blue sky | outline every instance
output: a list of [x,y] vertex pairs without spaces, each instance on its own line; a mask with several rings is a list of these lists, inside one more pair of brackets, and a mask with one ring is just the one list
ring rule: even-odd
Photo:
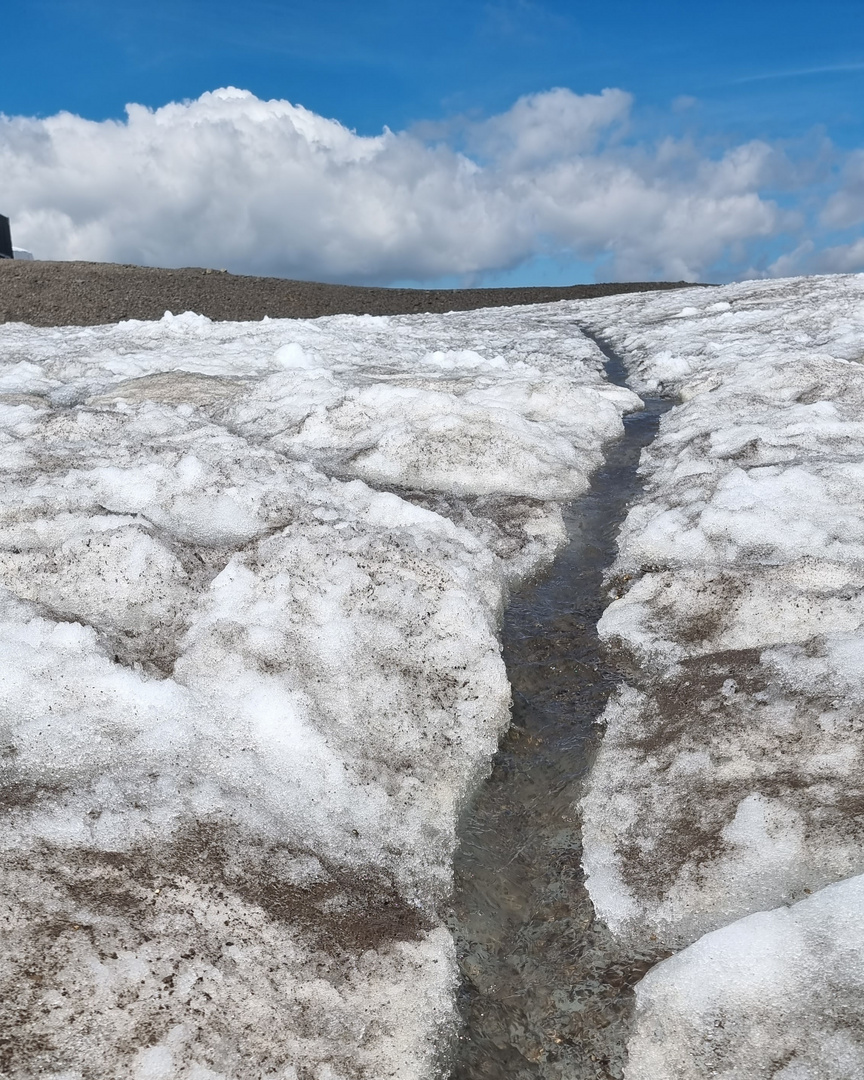
[[[758,139],[794,163],[794,174],[760,180],[759,195],[820,225],[776,226],[756,243],[746,238],[705,268],[733,277],[796,248],[855,244],[856,211],[831,218],[844,224],[826,229],[821,207],[850,167],[858,184],[854,153],[864,145],[864,9],[859,0],[697,3],[614,0],[592,4],[558,0],[440,0],[436,3],[248,0],[241,4],[215,0],[150,0],[149,4],[99,0],[27,0],[4,13],[5,54],[0,109],[9,117],[49,117],[63,109],[91,120],[122,119],[129,101],[156,108],[226,86],[242,87],[261,99],[285,99],[368,137],[388,128],[463,149],[461,122],[477,123],[510,110],[519,98],[563,86],[577,95],[596,95],[609,86],[633,95],[624,137],[629,146],[651,152],[665,139],[690,140],[707,160]],[[471,271],[474,279],[493,282],[585,278],[604,268],[612,256],[568,240],[558,251],[507,255],[502,264]],[[422,272],[416,280],[466,281],[464,268],[454,274]]]

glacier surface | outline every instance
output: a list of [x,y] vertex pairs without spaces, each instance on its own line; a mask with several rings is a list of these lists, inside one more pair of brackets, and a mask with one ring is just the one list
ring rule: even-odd
[[188,314],[95,328],[0,327],[0,724],[2,728],[3,1027],[17,1031],[7,1074],[73,1080],[126,1074],[138,1080],[371,1080],[433,1076],[438,1035],[451,1024],[456,970],[452,941],[441,922],[459,807],[485,770],[510,712],[496,629],[510,588],[545,567],[565,540],[559,504],[580,494],[637,395],[607,383],[587,327],[627,359],[635,392],[677,396],[641,466],[646,489],[624,524],[600,633],[627,675],[604,712],[605,737],[580,806],[588,887],[598,915],[636,952],[667,956],[639,984],[627,1080],[851,1080],[864,1070],[860,1025],[864,880],[864,524],[864,276],[765,282],[450,315],[227,324]]
[[666,392],[679,398],[641,462],[646,494],[627,516],[608,584],[614,598],[598,631],[629,674],[604,713],[605,737],[582,800],[584,863],[594,907],[617,935],[637,947],[682,952],[656,967],[637,988],[637,1031],[631,1044],[627,1080],[690,1078],[837,1080],[862,1074],[860,943],[864,917],[864,421],[864,275],[765,282],[592,301],[579,305],[584,324],[627,359],[636,391]]
[[430,1076],[439,1032],[451,1021],[456,958],[437,911],[448,892],[456,816],[467,793],[483,774],[509,717],[509,694],[496,631],[509,588],[548,563],[565,539],[559,503],[580,493],[637,396],[604,381],[599,350],[579,332],[572,309],[561,305],[408,318],[333,317],[310,322],[215,323],[193,314],[93,328],[0,327],[0,710],[2,783],[3,1027],[17,1032],[3,1065],[9,1077],[276,1080]]

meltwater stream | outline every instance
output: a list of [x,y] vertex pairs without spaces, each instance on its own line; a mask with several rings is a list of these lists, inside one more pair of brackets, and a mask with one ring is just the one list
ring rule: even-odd
[[[605,604],[601,577],[616,555],[616,535],[627,509],[641,489],[637,469],[640,451],[656,434],[660,416],[673,402],[647,397],[643,410],[625,417],[625,436],[607,448],[605,464],[594,475],[590,490],[567,509],[569,543],[544,579],[522,589],[510,602],[503,625],[504,656],[513,692],[513,723],[494,760],[492,773],[461,820],[452,928],[459,951],[462,981],[460,1006],[463,1026],[453,1053],[450,1080],[602,1080],[621,1077],[632,1008],[632,986],[659,957],[625,955],[595,916],[584,885],[577,803],[601,735],[595,722],[616,680],[600,646],[595,627]],[[607,356],[606,373],[610,380],[623,385],[626,373],[621,360],[599,342]]]

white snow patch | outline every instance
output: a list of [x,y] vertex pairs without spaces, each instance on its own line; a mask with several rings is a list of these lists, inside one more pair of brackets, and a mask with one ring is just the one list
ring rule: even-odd
[[705,936],[685,950],[654,968],[638,985],[636,1030],[630,1042],[626,1080],[682,1080],[708,1076],[731,1080],[746,1077],[772,1077],[784,1080],[855,1080],[864,1073],[864,1035],[856,1022],[864,995],[864,877],[859,876],[828,887],[791,907],[756,913]]

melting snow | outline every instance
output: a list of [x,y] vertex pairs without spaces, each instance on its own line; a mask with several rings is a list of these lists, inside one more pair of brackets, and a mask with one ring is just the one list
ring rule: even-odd
[[864,809],[864,423],[864,275],[742,284],[716,289],[599,300],[579,305],[588,326],[629,359],[636,390],[666,390],[683,401],[663,418],[659,436],[642,458],[646,494],[625,521],[609,586],[617,597],[600,621],[600,634],[625,659],[632,676],[608,704],[605,739],[582,803],[587,884],[596,908],[616,933],[642,948],[691,946],[653,971],[638,988],[639,1015],[627,1080],[707,1077],[833,1080],[862,1075],[860,936],[863,923]]
[[428,1076],[438,1030],[450,1016],[456,962],[435,908],[448,890],[455,821],[461,801],[485,769],[508,718],[510,697],[495,631],[509,586],[549,562],[564,538],[559,502],[579,494],[636,395],[604,382],[597,348],[578,332],[571,309],[559,307],[385,319],[337,317],[310,322],[215,323],[194,314],[87,329],[0,328],[0,427],[3,496],[0,505],[0,617],[3,814],[4,1022],[18,1033],[10,1075],[184,1077],[194,1080]]
[[436,911],[448,888],[456,815],[508,722],[509,694],[495,632],[508,588],[548,563],[564,539],[559,503],[579,494],[636,395],[606,383],[580,322],[611,342],[632,364],[635,389],[679,396],[643,460],[646,494],[626,519],[600,632],[633,673],[607,705],[605,739],[582,804],[588,886],[600,916],[639,951],[680,950],[641,982],[628,1080],[680,1080],[702,1077],[844,1080],[862,1074],[860,926],[864,925],[864,525],[864,276],[771,282],[439,316],[218,325],[194,314],[92,329],[0,329],[0,432],[3,466],[0,524],[0,712],[3,774],[4,1022],[21,1032],[16,1076],[122,1075],[217,1080],[431,1076],[437,1033],[450,1021],[456,961]]
[[864,1074],[864,1041],[860,1024],[861,1001],[864,996],[864,875],[828,887],[791,907],[756,913],[704,936],[687,949],[653,969],[637,987],[637,1027],[631,1042],[627,1080],[690,1080],[697,1077],[737,1078],[766,1077],[782,1080],[857,1080]]

